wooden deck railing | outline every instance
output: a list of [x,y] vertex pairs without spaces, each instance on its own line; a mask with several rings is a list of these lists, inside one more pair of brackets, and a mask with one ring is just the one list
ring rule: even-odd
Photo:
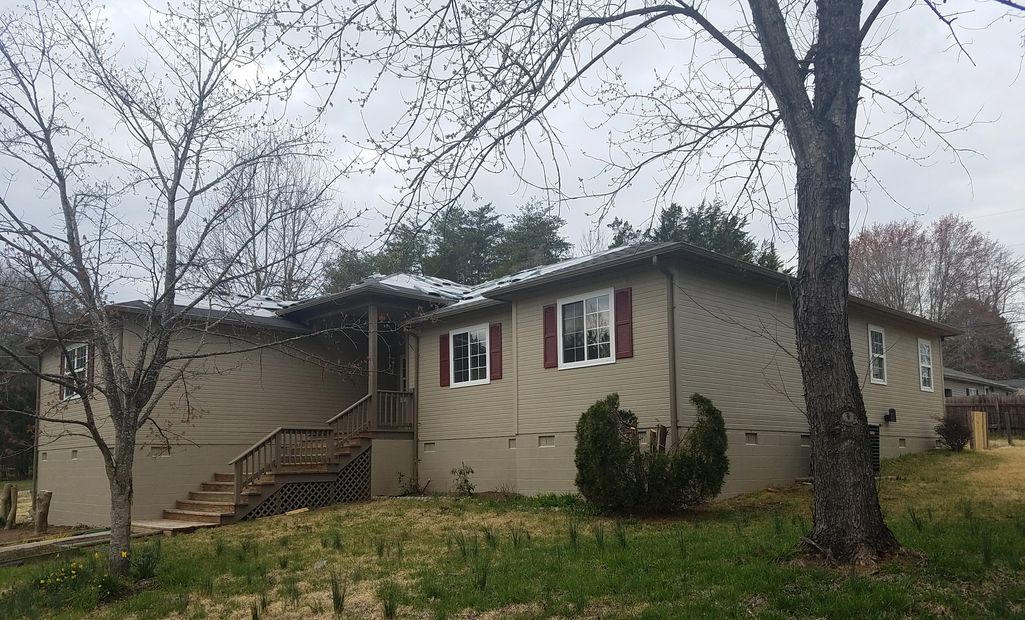
[[399,391],[379,390],[377,408],[377,427],[391,430],[396,429],[403,430],[412,429],[414,400],[414,393],[409,391]]
[[415,401],[414,392],[379,390],[375,399],[369,393],[320,426],[283,427],[276,429],[230,462],[234,469],[234,495],[236,504],[240,503],[243,489],[265,475],[273,473],[277,467],[303,465],[317,466],[337,463],[338,448],[360,433],[376,430],[412,430]]

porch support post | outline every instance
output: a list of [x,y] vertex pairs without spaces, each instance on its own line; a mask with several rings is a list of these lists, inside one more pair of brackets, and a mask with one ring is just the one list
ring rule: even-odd
[[378,307],[373,303],[368,306],[368,392],[370,396],[370,430],[376,430],[378,426],[379,399],[377,394],[378,388]]

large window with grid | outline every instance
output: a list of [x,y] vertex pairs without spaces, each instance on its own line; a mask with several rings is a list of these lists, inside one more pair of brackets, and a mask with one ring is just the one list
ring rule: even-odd
[[559,300],[559,368],[566,368],[615,362],[612,325],[614,326],[613,293],[610,289],[576,297]]
[[[64,375],[73,382],[76,375],[83,382],[89,380],[88,372],[89,366],[89,345],[84,343],[68,347],[63,365],[64,371]],[[75,390],[68,386],[62,384],[61,389],[61,399],[67,400],[80,396]]]
[[885,385],[887,382],[887,365],[886,354],[885,331],[880,327],[868,325],[870,362],[871,383]]
[[490,365],[488,352],[489,326],[484,324],[450,332],[451,364],[451,386],[456,387],[484,384],[489,382],[489,373]]

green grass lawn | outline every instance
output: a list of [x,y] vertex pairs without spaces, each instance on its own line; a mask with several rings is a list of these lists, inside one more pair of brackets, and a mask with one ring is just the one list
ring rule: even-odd
[[435,498],[386,500],[271,518],[138,544],[134,551],[136,581],[122,584],[103,576],[102,560],[87,554],[30,566],[0,569],[0,617],[197,618],[331,618],[339,606],[344,617],[586,617],[621,618],[740,617],[788,618],[1025,617],[1025,448],[1006,448],[983,454],[928,453],[886,462],[880,491],[889,524],[915,554],[869,571],[838,570],[806,565],[792,551],[810,526],[809,491],[805,488],[754,494],[718,503],[676,518],[615,520],[590,515],[574,498],[560,497],[503,500]]

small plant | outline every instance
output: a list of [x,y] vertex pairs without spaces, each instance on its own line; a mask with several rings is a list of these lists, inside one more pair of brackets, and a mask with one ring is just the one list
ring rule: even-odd
[[498,536],[494,527],[489,524],[483,524],[482,529],[485,542],[490,548],[495,549],[498,545]]
[[593,526],[592,531],[596,544],[600,548],[604,548],[605,538],[605,527],[603,522],[599,521]]
[[331,595],[333,611],[338,616],[343,615],[345,606],[347,585],[345,581],[340,582],[335,572],[333,570],[330,575],[331,581]]
[[287,575],[283,581],[279,589],[279,594],[282,599],[292,607],[297,607],[301,596],[301,592],[297,582],[297,578],[293,575]]
[[261,610],[257,603],[253,603],[250,608],[251,615],[250,613],[251,620],[260,620],[261,616]]
[[383,538],[375,537],[373,540],[374,549],[378,558],[382,558],[385,554],[387,549],[387,542]]
[[402,472],[397,473],[398,481],[399,495],[404,496],[418,496],[423,495],[426,489],[426,485],[421,487],[418,480],[415,476],[408,476]]
[[916,512],[913,507],[909,506],[907,509],[907,514],[910,521],[915,528],[918,532],[922,532],[924,528],[924,523],[920,516]]
[[201,593],[207,596],[211,596],[214,591],[214,580],[212,575],[206,574],[201,577],[199,581],[198,588]]
[[329,548],[337,551],[342,549],[342,538],[340,533],[338,530],[332,529],[327,536],[322,539],[322,546],[325,548]]
[[964,416],[956,413],[947,413],[942,418],[938,418],[938,422],[934,428],[942,444],[954,452],[961,452],[969,443],[971,439],[971,430]]
[[474,474],[473,468],[463,462],[460,467],[450,470],[453,477],[452,491],[456,496],[463,497],[468,497],[472,495],[475,489],[475,485],[470,481],[470,476]]
[[784,532],[784,524],[782,516],[778,513],[773,513],[773,528],[774,534],[778,537],[783,536]]
[[484,556],[479,558],[474,562],[473,569],[473,581],[477,590],[482,592],[486,590],[488,584],[491,564],[489,557]]
[[625,524],[621,521],[617,521],[614,529],[614,533],[616,540],[620,547],[625,549],[627,546],[627,537],[626,528]]
[[259,602],[261,610],[266,610],[269,606],[269,599],[266,591],[262,591],[260,594],[260,598]]
[[959,507],[961,512],[964,519],[971,521],[973,518],[973,514],[974,514],[972,501],[968,498],[962,498],[959,502]]
[[220,537],[215,540],[214,552],[216,556],[223,556],[226,549],[225,542]]
[[473,536],[472,540],[466,536],[465,532],[459,532],[455,538],[455,545],[460,554],[460,557],[465,558],[477,555],[479,550],[479,543],[476,535]]
[[579,540],[579,527],[576,521],[572,521],[569,523],[568,534],[569,542],[571,548],[576,549],[578,548]]
[[284,570],[288,568],[289,563],[289,559],[287,555],[282,555],[278,557],[278,565],[280,569]]
[[517,549],[521,547],[525,542],[527,534],[521,525],[510,525],[510,541],[513,547]]
[[981,531],[980,540],[980,547],[983,564],[988,567],[992,565],[993,561],[994,547],[994,543],[992,531],[986,528]]
[[681,558],[685,558],[687,555],[687,542],[685,537],[682,532],[678,532],[676,536],[676,544],[678,552]]
[[400,604],[401,592],[397,584],[389,581],[382,584],[378,590],[378,596],[382,603],[384,618],[396,618]]

